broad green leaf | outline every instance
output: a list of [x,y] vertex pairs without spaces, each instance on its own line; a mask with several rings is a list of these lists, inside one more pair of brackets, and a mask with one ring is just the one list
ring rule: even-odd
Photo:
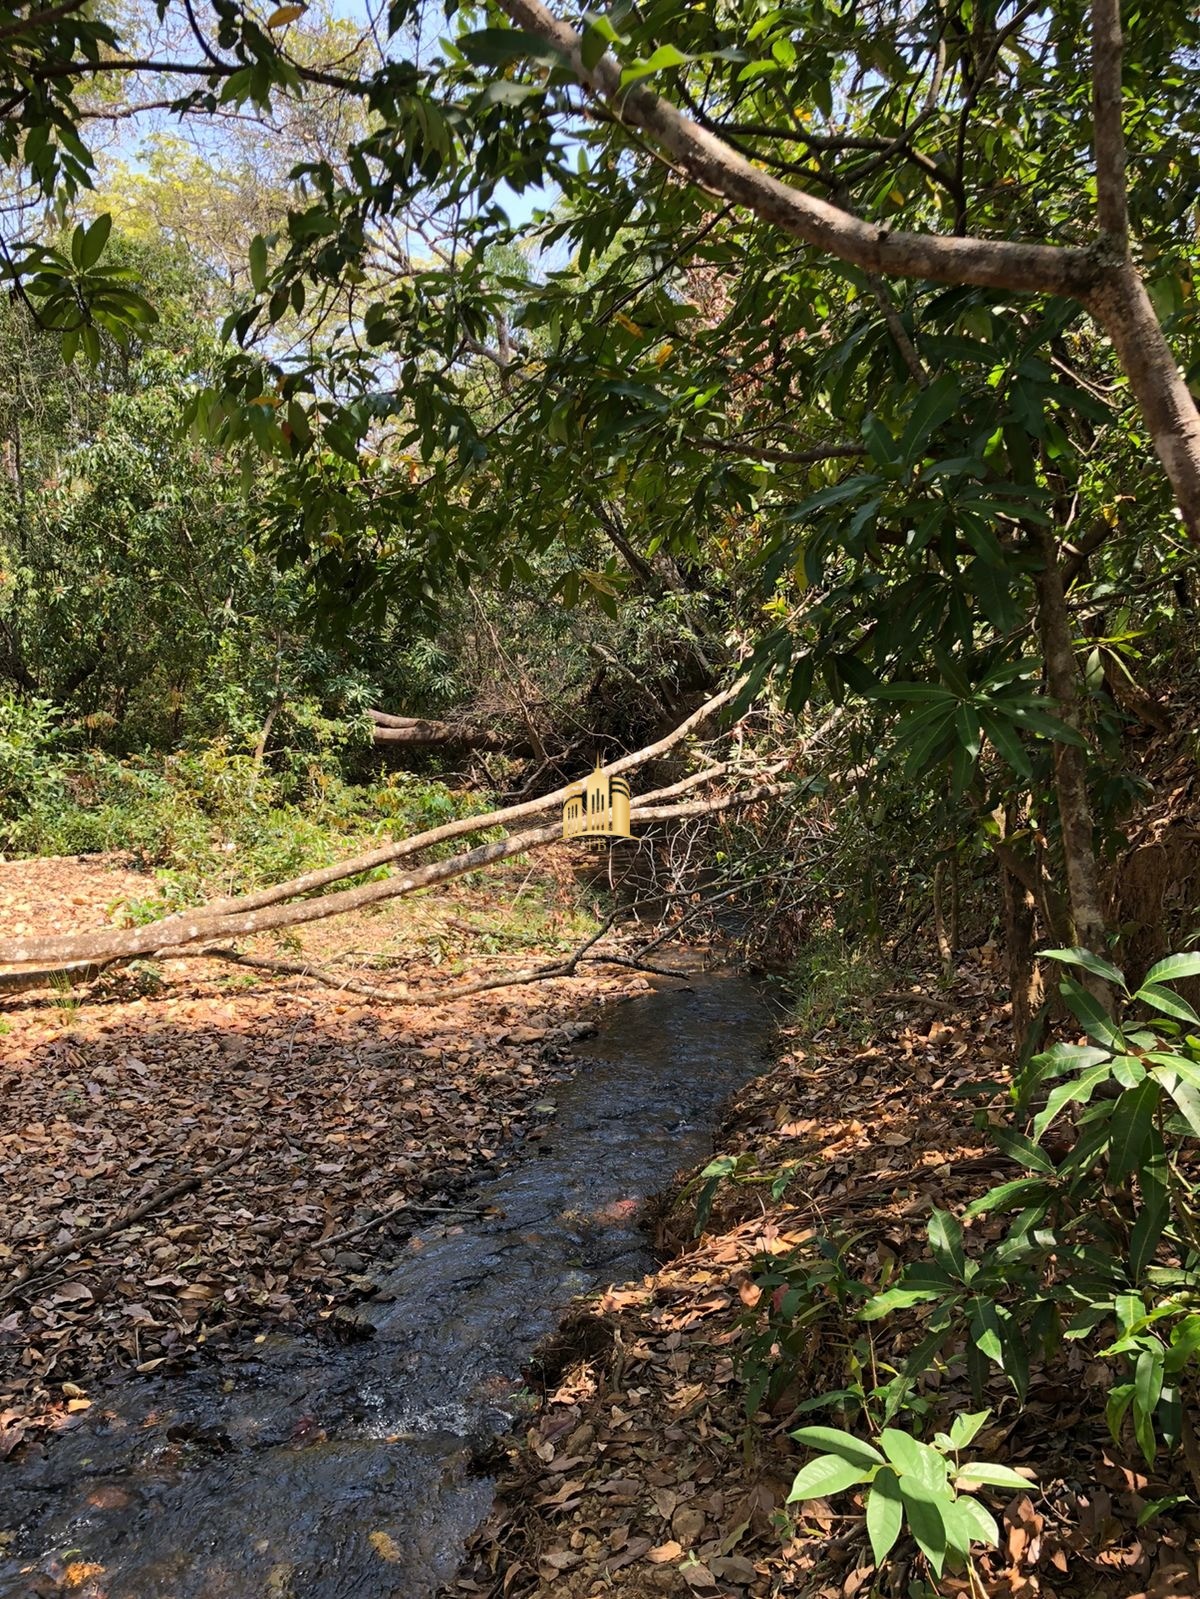
[[564,64],[565,59],[540,35],[511,28],[485,28],[464,35],[456,41],[457,47],[468,61],[483,66],[500,66],[515,61],[530,61],[552,66]]
[[658,46],[650,57],[625,68],[622,72],[620,82],[622,88],[661,71],[674,69],[686,65],[690,58],[671,43]]
[[1065,978],[1059,987],[1071,1010],[1082,1024],[1088,1035],[1104,1046],[1118,1052],[1125,1052],[1125,1040],[1098,999],[1071,978]]
[[1158,962],[1147,972],[1144,982],[1161,984],[1173,982],[1183,978],[1200,975],[1200,952],[1172,954]]
[[965,1274],[966,1262],[963,1247],[963,1234],[961,1225],[950,1212],[934,1209],[927,1227],[927,1234],[931,1250],[939,1265],[961,1280]]
[[975,1437],[991,1415],[990,1408],[981,1411],[970,1413],[958,1413],[952,1422],[949,1433],[949,1442],[952,1449],[956,1451],[966,1447]]
[[105,213],[95,219],[82,236],[77,264],[83,271],[87,271],[96,265],[102,254],[112,229],[112,214]]
[[998,1185],[974,1201],[966,1208],[965,1215],[972,1217],[996,1211],[1010,1210],[1046,1201],[1052,1191],[1046,1183],[1034,1178],[1022,1178]]
[[1110,963],[1082,948],[1057,948],[1038,951],[1038,957],[1052,959],[1062,963],[1078,966],[1111,983],[1124,988],[1124,977],[1122,972]]
[[881,1567],[896,1542],[902,1527],[904,1506],[897,1475],[891,1467],[884,1467],[877,1472],[866,1499],[866,1525],[876,1566]]
[[998,1547],[1000,1536],[999,1527],[994,1517],[976,1500],[968,1495],[963,1495],[943,1507],[942,1513],[949,1545],[966,1556],[972,1544],[981,1543],[991,1547]]
[[1130,1233],[1129,1272],[1134,1283],[1140,1282],[1153,1259],[1170,1214],[1170,1195],[1166,1162],[1160,1138],[1153,1134],[1151,1156],[1142,1166],[1139,1174],[1142,1202]]
[[884,1428],[880,1435],[880,1444],[890,1463],[900,1472],[902,1479],[911,1478],[930,1491],[944,1486],[947,1478],[947,1467],[944,1458],[936,1451],[900,1429]]
[[940,1577],[943,1569],[948,1540],[942,1512],[948,1496],[938,1496],[911,1479],[901,1476],[899,1489],[904,1505],[910,1530],[922,1552],[928,1560],[936,1576]]
[[1030,1169],[1049,1175],[1055,1175],[1055,1168],[1052,1160],[1039,1146],[1022,1134],[1011,1128],[988,1128],[989,1135],[1002,1151],[1015,1161]]
[[1164,1365],[1164,1350],[1160,1344],[1151,1349],[1143,1349],[1139,1355],[1135,1366],[1134,1385],[1135,1404],[1150,1416],[1157,1406],[1163,1385]]
[[796,1475],[787,1502],[794,1502],[832,1495],[869,1479],[872,1472],[836,1455],[826,1454],[810,1462]]
[[1013,1469],[994,1462],[972,1461],[964,1464],[959,1468],[955,1477],[955,1488],[969,1490],[971,1484],[977,1484],[1017,1490],[1029,1490],[1030,1478],[1023,1476]]
[[1087,1103],[1098,1084],[1111,1078],[1111,1070],[1108,1064],[1101,1064],[1083,1072],[1080,1076],[1070,1081],[1057,1084],[1048,1097],[1046,1105],[1034,1120],[1035,1136],[1039,1138],[1054,1120],[1066,1104],[1074,1102]]
[[791,1434],[794,1439],[813,1448],[819,1448],[859,1467],[867,1468],[884,1463],[884,1456],[871,1445],[839,1429],[821,1426],[799,1428]]
[[1119,1184],[1139,1165],[1154,1123],[1154,1114],[1159,1102],[1161,1086],[1153,1077],[1147,1077],[1140,1085],[1121,1094],[1113,1110],[1109,1149],[1108,1175],[1112,1183]]
[[261,235],[256,235],[249,248],[249,263],[252,285],[257,292],[262,292],[266,287],[268,272],[268,261],[266,239]]
[[1194,1082],[1185,1078],[1178,1068],[1182,1063],[1160,1055],[1159,1060],[1166,1059],[1172,1062],[1166,1066],[1157,1066],[1152,1073],[1167,1091],[1185,1120],[1193,1136],[1200,1138],[1200,1090]]
[[1200,1026],[1200,1015],[1184,1000],[1170,989],[1156,982],[1146,981],[1138,990],[1133,997],[1164,1014],[1189,1023],[1195,1026]]
[[859,1313],[862,1320],[875,1320],[899,1308],[908,1308],[915,1304],[959,1292],[959,1286],[949,1274],[935,1266],[921,1263],[907,1270],[897,1285],[871,1297]]

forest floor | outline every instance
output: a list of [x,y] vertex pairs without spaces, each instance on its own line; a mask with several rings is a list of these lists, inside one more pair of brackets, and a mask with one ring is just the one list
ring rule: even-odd
[[[435,1217],[468,1175],[486,1168],[513,1140],[542,1136],[545,1089],[570,1070],[569,1051],[599,1004],[648,985],[631,971],[585,964],[573,980],[550,980],[443,1003],[406,1003],[406,991],[451,987],[462,967],[472,977],[517,969],[576,946],[590,930],[568,862],[549,851],[534,870],[517,864],[481,880],[306,929],[283,950],[262,938],[257,952],[356,974],[389,995],[378,998],[196,959],[128,967],[83,989],[0,998],[0,1460],[33,1430],[68,1427],[90,1406],[89,1384],[112,1371],[169,1371],[193,1351],[270,1324],[317,1325],[336,1318],[370,1291],[369,1258]],[[119,924],[154,888],[153,879],[118,858],[50,858],[0,864],[0,914],[12,930],[48,934]]]
[[[914,1547],[877,1586],[860,1509],[851,1494],[784,1508],[791,1481],[808,1454],[788,1436],[792,1427],[841,1419],[804,1402],[899,1363],[904,1345],[881,1333],[856,1367],[851,1346],[866,1330],[841,1315],[818,1240],[841,1239],[851,1273],[875,1283],[890,1264],[923,1256],[930,1207],[958,1208],[1013,1171],[980,1127],[1001,1102],[955,1092],[1005,1076],[1011,1056],[1002,976],[980,965],[947,987],[936,979],[842,1007],[831,1026],[782,1029],[776,1064],[738,1096],[717,1141],[718,1154],[752,1155],[760,1181],[722,1182],[700,1241],[694,1237],[697,1184],[686,1184],[663,1204],[658,1231],[667,1263],[656,1274],[583,1303],[548,1358],[543,1404],[524,1435],[512,1441],[493,1517],[479,1536],[455,1593],[544,1599],[699,1599],[794,1594],[816,1599],[949,1595],[1039,1596],[1050,1599],[1194,1599],[1200,1591],[1196,1560],[1200,1522],[1193,1506],[1154,1513],[1152,1503],[1187,1485],[1149,1472],[1138,1454],[1112,1446],[1102,1418],[1113,1367],[1070,1345],[1052,1366],[1033,1363],[1026,1408],[999,1379],[986,1394],[992,1415],[971,1449],[976,1458],[1000,1460],[1030,1476],[1029,1493],[987,1495],[1002,1527],[1001,1547],[978,1561],[977,1587],[949,1575],[932,1588]],[[771,1266],[786,1268],[817,1310],[801,1335],[776,1401],[747,1426],[745,1342],[762,1331],[770,1301],[754,1279]],[[975,1410],[960,1363],[925,1387],[941,1426],[957,1410]],[[770,1179],[790,1167],[795,1175],[777,1198]]]

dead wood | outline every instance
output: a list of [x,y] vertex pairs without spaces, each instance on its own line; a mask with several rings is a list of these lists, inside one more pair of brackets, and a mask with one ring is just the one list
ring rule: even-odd
[[[174,915],[142,927],[116,932],[0,942],[0,961],[17,966],[26,962],[39,968],[38,972],[16,975],[47,982],[71,966],[106,964],[144,957],[175,958],[198,945],[217,939],[242,937],[322,919],[417,892],[559,840],[560,824],[555,823],[486,843],[458,855],[413,869],[409,874],[393,876],[320,897],[236,914],[213,915],[213,906],[201,907],[185,917]],[[638,822],[672,821],[709,815],[779,795],[782,784],[763,783],[747,790],[671,806],[635,805],[631,817]],[[57,956],[63,964],[50,966]],[[687,786],[687,778],[673,788]]]
[[[469,834],[512,825],[559,807],[574,787],[573,783],[539,798],[476,816],[465,817],[241,897],[220,899],[130,932],[0,940],[0,966],[35,966],[49,971],[151,954],[166,948],[231,936],[235,937],[331,915],[446,880],[446,875],[436,875],[446,862],[419,869],[412,876],[324,897],[315,911],[311,901],[265,918],[255,914]],[[605,765],[601,770],[613,776],[665,755],[732,701],[743,685],[741,679],[713,697],[659,741]],[[487,845],[453,859],[466,863],[460,870],[469,871],[548,840],[558,832],[554,827],[539,840],[530,832],[516,849]],[[642,819],[657,819],[642,811]]]
[[494,729],[456,724],[434,719],[393,716],[372,710],[368,713],[373,723],[373,741],[377,746],[402,745],[418,748],[432,748],[443,747],[468,750],[515,750],[528,747],[528,742],[518,737],[514,739]]

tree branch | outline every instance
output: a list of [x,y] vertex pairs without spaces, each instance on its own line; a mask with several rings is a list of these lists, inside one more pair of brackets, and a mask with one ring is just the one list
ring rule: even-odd
[[583,62],[581,36],[551,13],[539,0],[498,0],[502,10],[518,28],[538,36],[562,55],[579,81],[602,100],[622,123],[643,130],[689,178],[727,200],[748,208],[764,220],[839,259],[878,274],[917,277],[930,281],[1082,296],[1097,279],[1099,268],[1090,251],[1071,247],[896,232],[859,219],[764,172],[642,84],[621,90],[621,65],[608,53],[589,69]]
[[1126,159],[1122,111],[1122,65],[1123,43],[1119,0],[1093,0],[1091,11],[1094,143],[1098,219],[1101,231],[1124,255],[1128,246],[1128,227],[1126,181]]

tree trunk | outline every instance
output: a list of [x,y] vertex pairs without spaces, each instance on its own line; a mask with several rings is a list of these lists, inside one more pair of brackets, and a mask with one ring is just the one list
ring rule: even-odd
[[944,977],[948,979],[954,976],[954,951],[952,939],[948,931],[945,910],[945,859],[939,859],[935,864],[932,889],[935,938]]
[[[1062,740],[1053,741],[1055,784],[1072,929],[1075,944],[1103,956],[1107,945],[1107,927],[1095,853],[1093,821],[1087,787],[1087,751]],[[1055,536],[1050,531],[1039,532],[1043,564],[1037,580],[1039,629],[1049,692],[1060,720],[1077,734],[1082,732],[1077,670]],[[1112,1004],[1108,986],[1093,980],[1088,985],[1106,1005]]]
[[[1030,888],[1001,861],[1001,883],[1007,964],[1012,1003],[1012,1027],[1014,1044],[1018,1057],[1036,1043],[1029,1036],[1034,1017],[1042,1005],[1043,990],[1040,973],[1033,953],[1036,916],[1036,900]],[[1006,840],[1015,828],[1015,811],[1011,805],[995,814]]]
[[[389,877],[316,898],[305,898],[330,885],[406,859],[450,840],[539,817],[561,804],[576,785],[568,785],[548,796],[481,815],[470,816],[239,898],[218,900],[140,928],[62,936],[0,939],[0,965],[55,969],[130,959],[223,938],[238,937],[308,922],[415,892],[550,842],[561,835],[558,821]],[[713,813],[782,792],[779,784],[761,784],[740,793],[664,807],[653,802],[674,798],[727,772],[727,766],[715,763],[704,770],[635,800],[631,817],[639,822],[670,820]],[[659,741],[608,764],[603,770],[613,776],[643,765],[674,748],[732,699],[743,687],[740,680],[708,701]]]
[[[407,896],[560,840],[562,823],[556,821],[387,878],[312,899],[304,899],[249,912],[214,916],[210,907],[199,907],[189,916],[171,916],[145,926],[121,932],[10,940],[0,944],[0,962],[38,968],[31,976],[44,983],[84,966],[94,968],[114,962],[154,956],[163,960],[214,940],[244,937],[300,925]],[[763,784],[742,792],[670,806],[635,805],[630,818],[635,822],[675,821],[712,815],[783,793],[782,784]],[[0,972],[0,990],[15,985],[19,974]]]
[[1144,284],[1133,263],[1127,259],[1108,272],[1084,301],[1110,340],[1139,405],[1156,452],[1170,482],[1187,532],[1195,543],[1200,543],[1200,415],[1155,313]]
[[431,748],[442,747],[470,750],[474,749],[515,751],[532,747],[520,739],[514,740],[495,730],[448,723],[441,720],[396,716],[372,710],[369,714],[374,724],[373,740],[377,747],[404,745],[416,748]]

